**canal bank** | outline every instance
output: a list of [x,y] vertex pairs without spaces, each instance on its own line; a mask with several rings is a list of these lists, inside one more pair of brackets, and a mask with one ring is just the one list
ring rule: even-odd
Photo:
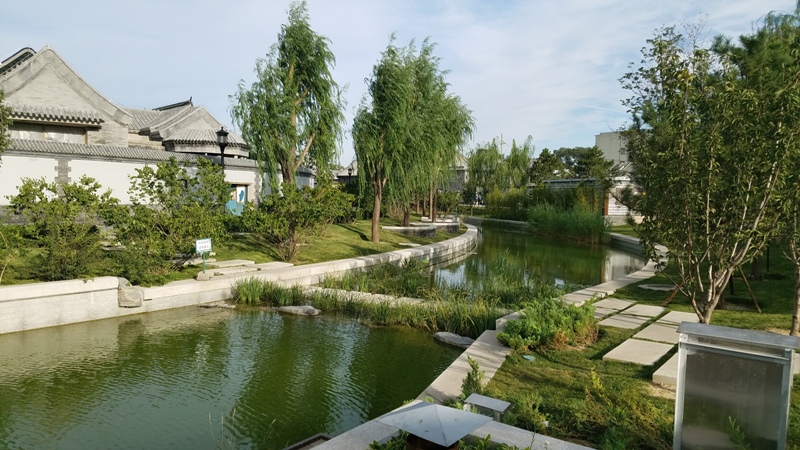
[[[499,342],[496,337],[508,321],[520,318],[520,313],[516,312],[498,319],[496,323],[496,330],[487,330],[469,347],[418,396],[415,401],[433,400],[438,403],[460,396],[462,384],[470,370],[469,359],[475,360],[484,374],[483,382],[486,386],[499,369],[512,350]],[[493,421],[479,428],[470,434],[470,439],[482,439],[488,436],[494,444],[503,444],[520,448],[574,450],[590,448]],[[336,437],[317,447],[321,450],[338,450],[362,448],[368,448],[372,442],[386,443],[398,433],[398,429],[373,420]],[[654,261],[647,261],[646,265],[634,273],[565,295],[562,299],[568,303],[578,305],[611,295],[618,289],[651,277],[655,275],[658,263]],[[611,245],[638,256],[643,254],[638,238],[611,233]],[[467,222],[478,227],[485,221],[493,221],[501,223],[505,229],[528,232],[528,223],[502,220],[485,219],[470,217]]]
[[183,280],[169,283],[163,286],[145,288],[129,285],[125,279],[114,277],[101,277],[85,280],[72,280],[0,287],[0,334],[8,333],[144,313],[222,301],[232,298],[232,288],[238,279],[253,278],[285,285],[309,285],[316,284],[326,277],[337,277],[349,272],[361,271],[375,265],[386,263],[400,264],[408,260],[426,260],[432,264],[442,264],[471,251],[477,244],[478,231],[476,227],[467,224],[467,231],[461,235],[438,243],[373,255],[299,266],[270,266],[258,271],[217,276],[205,281]]

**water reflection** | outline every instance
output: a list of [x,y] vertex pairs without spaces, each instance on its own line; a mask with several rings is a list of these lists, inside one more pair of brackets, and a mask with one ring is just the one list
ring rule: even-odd
[[185,308],[119,319],[113,319],[0,336],[0,448],[70,449],[75,448],[280,448],[319,432],[339,433],[386,412],[419,394],[460,352],[436,344],[426,332],[406,329],[370,328],[343,319],[284,316],[268,312]]
[[477,247],[473,254],[458,263],[436,270],[435,276],[438,281],[452,284],[464,282],[471,286],[480,286],[481,280],[491,276],[490,269],[498,257],[506,257],[511,264],[524,267],[529,276],[541,279],[553,284],[565,284],[594,285],[624,276],[641,268],[645,264],[642,259],[616,250],[606,246],[585,246],[573,243],[534,236],[527,234],[487,228],[482,230]]

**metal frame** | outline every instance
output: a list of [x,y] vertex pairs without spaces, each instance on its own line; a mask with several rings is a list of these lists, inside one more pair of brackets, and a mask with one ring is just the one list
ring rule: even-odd
[[[777,363],[783,365],[783,376],[781,388],[781,406],[780,417],[785,418],[778,423],[778,440],[777,444],[779,449],[785,448],[788,425],[788,416],[790,400],[790,392],[792,384],[792,368],[794,349],[800,347],[800,339],[792,336],[775,335],[775,339],[766,333],[700,324],[682,323],[677,330],[681,334],[679,343],[678,364],[673,446],[673,450],[681,450],[686,376],[686,363],[687,351],[691,350],[707,352],[766,362]],[[783,355],[762,353],[727,347],[723,345],[692,341],[697,337],[703,337],[721,341],[726,341],[732,344],[744,344],[750,346],[758,345],[775,351],[780,350]]]

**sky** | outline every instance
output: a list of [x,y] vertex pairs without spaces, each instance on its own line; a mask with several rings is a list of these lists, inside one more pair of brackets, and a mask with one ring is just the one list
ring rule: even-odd
[[[594,145],[594,135],[618,129],[630,120],[621,101],[628,96],[617,81],[641,60],[641,50],[660,27],[703,23],[704,37],[709,42],[718,34],[734,37],[749,33],[769,11],[790,12],[796,8],[793,0],[389,0],[307,0],[312,29],[330,40],[330,48],[336,57],[334,80],[346,89],[346,132],[339,159],[344,166],[355,158],[349,133],[355,111],[367,90],[366,81],[393,33],[399,46],[428,38],[434,44],[451,89],[473,113],[477,129],[464,151],[502,137],[504,154],[509,152],[512,140],[522,143],[530,135],[537,153],[543,149]],[[230,98],[242,81],[248,87],[254,80],[256,59],[265,57],[286,20],[289,0],[137,0],[129,2],[90,0],[30,0],[5,3],[0,20],[0,61],[26,46],[38,51],[47,44],[56,50],[89,84],[112,101],[124,107],[153,108],[190,99],[207,110],[226,127],[235,129],[230,113]]]

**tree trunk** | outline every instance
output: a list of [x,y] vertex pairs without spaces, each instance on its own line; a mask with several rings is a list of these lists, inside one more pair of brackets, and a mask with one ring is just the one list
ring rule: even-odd
[[795,263],[795,282],[794,305],[792,317],[792,322],[791,326],[790,335],[795,336],[800,336],[800,268],[800,264]]
[[432,186],[429,192],[429,216],[431,220],[432,223],[436,223],[436,213],[434,195],[434,190]]
[[750,277],[755,280],[763,280],[764,276],[762,270],[762,265],[761,263],[762,259],[759,255],[752,260],[751,264]]
[[403,226],[406,227],[410,227],[410,209],[408,205],[404,208],[403,221]]
[[374,199],[371,228],[371,232],[372,242],[380,243],[380,227],[379,223],[380,215],[380,209],[382,197],[382,184],[379,180],[377,183],[374,183],[375,192]]
[[800,252],[794,239],[790,239],[790,253],[793,264],[794,262],[795,283],[794,303],[790,333],[793,336],[800,336]]
[[720,271],[716,271],[709,281],[708,289],[704,294],[702,300],[702,304],[698,305],[695,299],[692,300],[692,305],[701,323],[707,324],[711,323],[712,314],[718,305],[734,269],[732,268],[727,268]]

